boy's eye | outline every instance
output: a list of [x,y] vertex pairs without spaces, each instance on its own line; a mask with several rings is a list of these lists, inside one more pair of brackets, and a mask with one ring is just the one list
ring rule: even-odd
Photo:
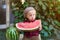
[[32,14],[35,15],[37,14]]
[[32,16],[31,14],[30,16]]

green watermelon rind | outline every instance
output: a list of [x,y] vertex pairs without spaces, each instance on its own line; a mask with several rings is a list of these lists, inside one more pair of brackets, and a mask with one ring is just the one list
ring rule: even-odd
[[17,28],[12,28],[14,27],[7,29],[6,34],[6,36],[7,40],[17,40],[18,38],[18,33],[16,29]]

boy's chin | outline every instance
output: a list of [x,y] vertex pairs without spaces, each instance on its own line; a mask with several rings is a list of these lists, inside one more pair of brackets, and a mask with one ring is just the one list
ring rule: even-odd
[[29,21],[34,21],[36,19],[33,19]]

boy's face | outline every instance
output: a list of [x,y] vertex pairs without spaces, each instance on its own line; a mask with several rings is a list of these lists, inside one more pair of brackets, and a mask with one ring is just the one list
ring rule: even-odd
[[32,10],[28,12],[26,16],[27,17],[29,21],[31,21],[35,20],[36,16],[36,11],[34,10]]

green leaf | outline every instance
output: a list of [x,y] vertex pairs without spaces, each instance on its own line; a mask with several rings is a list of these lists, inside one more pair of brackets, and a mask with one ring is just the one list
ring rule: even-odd
[[36,18],[38,19],[42,18],[41,17],[40,13],[37,12]]
[[42,0],[38,0],[39,5],[40,7],[43,3],[42,2]]
[[16,23],[20,20],[17,19],[15,19],[15,23]]
[[46,7],[43,3],[42,8],[44,12],[46,9]]
[[45,30],[44,35],[46,37],[50,36],[49,35]]
[[44,37],[48,37],[49,36],[48,32],[47,32],[44,30],[42,30],[41,33]]
[[50,22],[51,21],[50,18],[47,18],[47,21]]
[[56,20],[54,20],[54,23],[58,26],[60,26],[60,22]]
[[52,26],[54,25],[49,25],[49,29],[48,27],[49,31],[50,31],[55,28]]
[[48,30],[48,26],[43,26],[44,30]]
[[14,16],[18,16],[19,15],[18,11],[15,11],[14,14]]
[[42,21],[43,26],[44,25],[48,25],[48,22],[46,21]]
[[40,18],[44,20],[46,18],[44,16],[40,16],[42,17]]
[[60,3],[60,0],[58,0],[59,1]]
[[28,2],[26,2],[23,4],[23,8],[29,7],[27,6],[29,5]]
[[46,9],[46,5],[43,5],[45,4],[41,1],[43,0],[39,0],[38,4],[39,2],[39,6],[41,6],[44,12]]
[[52,20],[51,23],[53,26],[55,25],[54,20]]

